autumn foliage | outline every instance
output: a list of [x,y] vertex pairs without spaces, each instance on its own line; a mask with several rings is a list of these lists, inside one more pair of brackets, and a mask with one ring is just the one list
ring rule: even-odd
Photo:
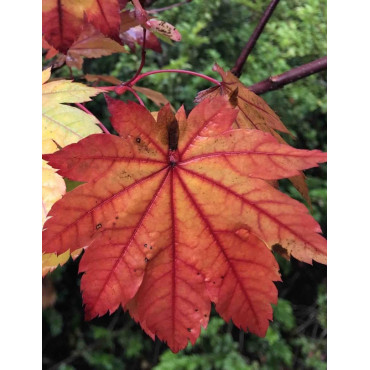
[[[183,106],[174,114],[168,103],[156,113],[151,113],[143,105],[111,98],[107,92],[131,90],[134,84],[97,88],[66,80],[49,81],[50,70],[43,71],[43,199],[44,213],[43,250],[43,275],[64,263],[71,255],[76,258],[84,249],[79,268],[82,273],[81,287],[87,320],[113,312],[121,305],[153,339],[157,336],[176,353],[198,338],[201,328],[207,326],[212,302],[222,318],[249,332],[264,336],[273,317],[271,304],[277,303],[277,291],[274,282],[280,281],[279,267],[271,251],[277,251],[288,259],[292,256],[301,261],[326,263],[326,241],[320,234],[320,227],[303,204],[278,190],[276,181],[288,177],[307,199],[308,194],[302,171],[326,161],[326,154],[317,150],[300,150],[289,146],[276,131],[288,133],[287,129],[269,106],[263,100],[245,87],[235,76],[215,65],[223,80],[217,86],[198,94],[196,107],[187,115]],[[122,46],[138,29],[144,37],[151,32],[163,31],[164,23],[150,18],[135,1],[135,9],[122,12],[118,1],[43,1],[45,41],[81,69],[83,57],[107,56],[105,49],[121,51]],[[80,104],[99,94],[105,92],[112,125],[119,136],[102,132],[101,123]],[[84,183],[66,194],[63,177]],[[179,38],[174,27],[166,25],[166,31],[173,38]],[[131,16],[131,28],[120,21]],[[85,37],[91,41],[85,49],[81,46]],[[104,40],[106,45],[100,49],[96,45]]]

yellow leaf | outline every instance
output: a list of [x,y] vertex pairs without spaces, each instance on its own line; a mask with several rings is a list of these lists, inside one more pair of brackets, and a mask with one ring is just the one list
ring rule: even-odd
[[67,251],[62,254],[58,256],[56,254],[52,253],[47,253],[43,254],[42,259],[42,277],[46,277],[47,273],[51,272],[60,265],[61,266],[65,264],[69,259],[72,255],[73,260],[79,256],[83,249],[79,249],[75,251],[71,255],[69,251]]
[[[97,126],[98,120],[92,115],[86,113],[78,108],[63,104],[61,103],[79,103],[91,100],[90,97],[99,94],[101,90],[89,87],[82,84],[66,80],[59,80],[46,83],[50,79],[51,68],[42,71],[43,94],[42,109],[43,138],[42,147],[42,154],[52,153],[59,149],[57,145],[62,147],[76,142],[85,137],[95,133],[100,133],[101,129]],[[44,224],[48,213],[54,203],[58,200],[65,194],[66,188],[65,183],[62,177],[44,161],[42,161],[42,185],[43,189],[42,196],[42,223]],[[47,253],[42,256],[43,260],[42,275],[44,276],[49,272],[54,270],[57,266],[66,263],[70,256],[69,250],[61,255],[58,256],[52,253]],[[76,258],[81,253],[82,249],[72,253],[72,257]]]
[[46,219],[47,214],[51,208],[52,205],[63,196],[66,190],[65,182],[61,176],[57,174],[55,170],[51,167],[43,160],[42,163],[42,210],[43,208],[42,217],[42,222],[44,223]]
[[[43,127],[43,140],[49,139],[55,141],[59,146],[63,147],[72,143],[74,143],[87,136],[94,133],[100,133],[101,129],[97,126],[98,120],[92,115],[90,115],[77,108],[61,104],[56,105],[46,106],[43,109],[42,121]],[[43,154],[50,153],[43,150]]]
[[[42,161],[42,221],[43,225],[46,220],[47,215],[53,204],[63,196],[66,190],[65,182],[61,176],[57,174],[55,170],[46,163],[46,161]],[[58,256],[52,253],[47,253],[43,255],[42,260],[42,275],[43,277],[49,272],[53,271],[58,265],[62,265],[66,263],[70,256],[70,252],[68,251]]]
[[56,80],[43,85],[43,106],[46,104],[69,103],[79,103],[89,101],[91,96],[94,96],[101,92],[101,90],[68,80]]
[[43,84],[48,80],[49,80],[51,73],[51,68],[52,67],[48,68],[42,71],[42,84]]

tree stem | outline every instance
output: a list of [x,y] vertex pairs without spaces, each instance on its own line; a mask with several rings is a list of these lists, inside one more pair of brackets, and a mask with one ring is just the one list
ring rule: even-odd
[[243,67],[248,57],[256,43],[266,24],[280,0],[272,0],[263,15],[248,41],[242,51],[234,66],[231,70],[232,73],[238,77],[240,77]]
[[173,69],[165,69],[163,70],[157,70],[146,72],[137,76],[134,80],[130,82],[131,86],[135,85],[138,81],[147,76],[160,73],[179,73],[193,75],[202,78],[211,82],[214,84],[219,85],[221,84],[221,82],[206,75],[199,73],[187,70]]
[[[75,103],[75,105],[84,111],[88,114],[93,115],[83,104],[79,103]],[[106,128],[101,121],[100,121],[94,116],[97,120],[100,127],[102,129],[104,133],[109,134],[111,133],[106,129]]]
[[144,102],[142,100],[139,95],[138,95],[134,89],[128,86],[126,86],[127,91],[129,91],[135,96],[138,101],[139,101],[140,105],[145,106]]
[[138,77],[144,66],[146,57],[146,48],[145,50],[146,44],[146,28],[143,27],[143,40],[141,56],[141,62],[139,67],[134,76],[128,81],[122,84],[124,85],[131,86],[133,81]]
[[262,94],[266,92],[278,89],[290,83],[294,82],[310,75],[327,69],[327,58],[326,56],[316,60],[298,67],[292,69],[279,75],[269,77],[268,79],[259,82],[248,87],[248,89],[252,91],[258,95]]

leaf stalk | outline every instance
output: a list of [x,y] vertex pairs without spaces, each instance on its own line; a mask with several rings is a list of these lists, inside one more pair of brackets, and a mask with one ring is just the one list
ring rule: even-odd
[[[80,103],[76,103],[74,104],[85,112],[90,115],[94,115],[82,104]],[[104,133],[109,134],[111,134],[110,133],[103,124],[102,122],[95,117],[97,120],[100,127]]]

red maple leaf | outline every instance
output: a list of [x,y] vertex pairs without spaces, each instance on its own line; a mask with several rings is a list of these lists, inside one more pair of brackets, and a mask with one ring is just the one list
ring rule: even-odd
[[326,160],[326,154],[319,151],[300,150],[278,142],[271,134],[257,130],[231,128],[239,111],[233,108],[224,96],[200,102],[187,117],[182,107],[174,117],[168,105],[160,110],[157,120],[142,106],[107,98],[113,126],[120,136],[101,134],[92,135],[55,153],[43,156],[63,176],[86,183],[69,192],[54,205],[44,226],[43,251],[57,253],[87,247],[80,262],[80,271],[84,273],[81,284],[87,319],[114,312],[121,304],[150,336],[166,341],[174,353],[185,347],[189,340],[194,344],[202,327],[207,326],[212,301],[218,313],[226,320],[232,319],[235,325],[263,337],[272,318],[271,303],[277,303],[277,290],[273,282],[280,280],[278,265],[269,248],[279,245],[288,255],[309,263],[313,260],[326,263],[326,241],[320,234],[320,226],[309,214],[305,206],[271,186],[269,180],[291,177]]
[[119,42],[120,14],[120,8],[118,0],[80,0],[77,5],[75,0],[43,0],[42,18],[43,22],[42,27],[45,40],[56,49],[65,54],[80,34],[83,28],[86,19],[97,29],[103,34]]

